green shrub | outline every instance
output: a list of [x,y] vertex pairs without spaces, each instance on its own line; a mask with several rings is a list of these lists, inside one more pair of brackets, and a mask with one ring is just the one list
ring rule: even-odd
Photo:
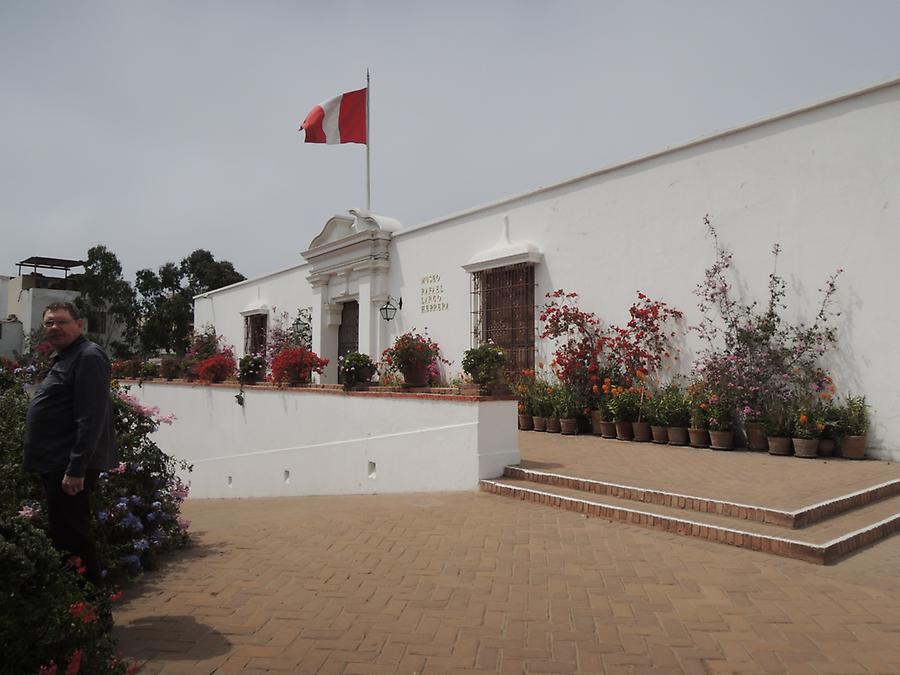
[[866,435],[869,427],[869,419],[868,406],[866,402],[865,396],[852,396],[848,395],[842,407],[841,426],[846,434],[854,436],[861,436]]
[[476,347],[466,350],[462,362],[463,371],[471,376],[480,387],[482,394],[489,394],[495,385],[503,381],[503,372],[507,359],[505,351],[501,347],[489,342]]
[[0,612],[0,673],[27,674],[52,671],[55,665],[61,674],[69,669],[86,675],[124,673],[127,666],[115,657],[115,644],[107,632],[109,626],[101,619],[109,613],[109,596],[78,578],[77,563],[64,567],[59,555],[44,532],[19,516],[0,515],[0,596],[3,600]]

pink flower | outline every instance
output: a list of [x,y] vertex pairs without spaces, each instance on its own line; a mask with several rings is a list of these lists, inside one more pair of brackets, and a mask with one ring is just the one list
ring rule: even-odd
[[24,505],[17,514],[21,517],[26,520],[31,520],[35,517],[40,513],[40,506],[33,507],[28,505]]

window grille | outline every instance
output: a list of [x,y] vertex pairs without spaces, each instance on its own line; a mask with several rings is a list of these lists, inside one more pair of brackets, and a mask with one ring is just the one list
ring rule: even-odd
[[473,347],[490,341],[502,347],[507,353],[508,360],[507,369],[510,373],[516,373],[526,368],[534,368],[535,340],[534,265],[530,263],[522,263],[473,273],[471,283],[471,318]]
[[262,313],[245,316],[244,321],[244,354],[261,354],[265,352],[266,345],[268,314]]

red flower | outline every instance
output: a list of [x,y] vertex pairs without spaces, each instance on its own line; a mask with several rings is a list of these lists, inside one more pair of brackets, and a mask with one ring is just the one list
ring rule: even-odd
[[66,675],[77,675],[79,672],[83,653],[81,649],[76,649],[71,657],[66,671]]

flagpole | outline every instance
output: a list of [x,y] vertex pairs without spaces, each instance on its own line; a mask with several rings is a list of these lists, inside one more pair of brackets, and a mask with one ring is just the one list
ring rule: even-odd
[[371,92],[370,77],[369,70],[367,67],[366,111],[366,210],[371,211],[371,174],[370,149],[371,145],[370,126],[370,117],[369,104]]

